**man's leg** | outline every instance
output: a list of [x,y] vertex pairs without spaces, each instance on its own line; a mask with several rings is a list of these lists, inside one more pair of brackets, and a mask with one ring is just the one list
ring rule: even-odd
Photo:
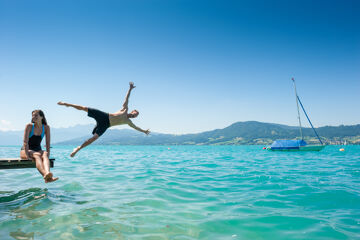
[[97,139],[99,138],[99,135],[95,133],[96,134],[92,135],[94,136],[84,142],[81,146],[79,146],[73,150],[73,152],[69,155],[72,157],[74,157],[76,153],[82,149],[83,148],[89,145]]
[[62,105],[68,107],[72,107],[78,110],[82,110],[88,112],[88,107],[86,107],[78,105],[68,103],[62,102],[61,101],[57,103],[59,104],[57,105]]

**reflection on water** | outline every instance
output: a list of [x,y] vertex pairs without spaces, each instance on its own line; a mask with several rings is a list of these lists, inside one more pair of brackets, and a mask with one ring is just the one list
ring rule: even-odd
[[10,234],[9,235],[15,239],[20,240],[33,240],[34,238],[34,232],[30,232],[28,233],[22,232],[19,228],[18,231],[10,232]]
[[47,197],[48,192],[47,189],[33,188],[29,188],[31,189],[22,190],[16,193],[12,192],[0,192],[0,214],[7,214],[12,217],[16,219],[20,219],[24,218],[30,220],[38,218],[46,215],[49,211],[49,205],[51,205],[51,201]]

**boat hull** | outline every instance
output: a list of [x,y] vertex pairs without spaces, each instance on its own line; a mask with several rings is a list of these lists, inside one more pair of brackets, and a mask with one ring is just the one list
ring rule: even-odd
[[310,145],[306,146],[302,146],[295,148],[274,148],[268,147],[267,150],[274,151],[320,151],[325,148],[325,145]]

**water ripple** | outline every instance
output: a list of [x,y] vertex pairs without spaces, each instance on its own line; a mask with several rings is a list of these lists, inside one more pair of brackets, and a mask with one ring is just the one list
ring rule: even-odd
[[[55,146],[53,152],[56,159],[54,174],[60,177],[59,181],[52,184],[45,184],[35,169],[6,170],[0,172],[0,239],[97,239],[278,239],[360,239],[360,233],[360,150],[360,146],[347,146],[346,152],[339,152],[337,146],[329,146],[323,152],[280,153],[264,151],[258,146],[91,146],[83,150],[75,159],[68,158],[73,146]],[[10,157],[18,154],[18,147],[1,147],[0,157]]]

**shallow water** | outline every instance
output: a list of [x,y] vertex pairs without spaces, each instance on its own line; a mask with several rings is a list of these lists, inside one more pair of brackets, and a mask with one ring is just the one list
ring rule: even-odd
[[[271,152],[262,150],[262,146],[91,146],[79,152],[74,159],[68,157],[74,147],[68,146],[54,146],[51,156],[56,158],[53,174],[61,179],[52,184],[44,184],[36,169],[0,170],[0,239],[360,239],[360,146],[345,146],[345,152],[339,152],[339,146],[329,146],[320,152]],[[17,157],[19,146],[0,147],[0,158],[9,157]]]

